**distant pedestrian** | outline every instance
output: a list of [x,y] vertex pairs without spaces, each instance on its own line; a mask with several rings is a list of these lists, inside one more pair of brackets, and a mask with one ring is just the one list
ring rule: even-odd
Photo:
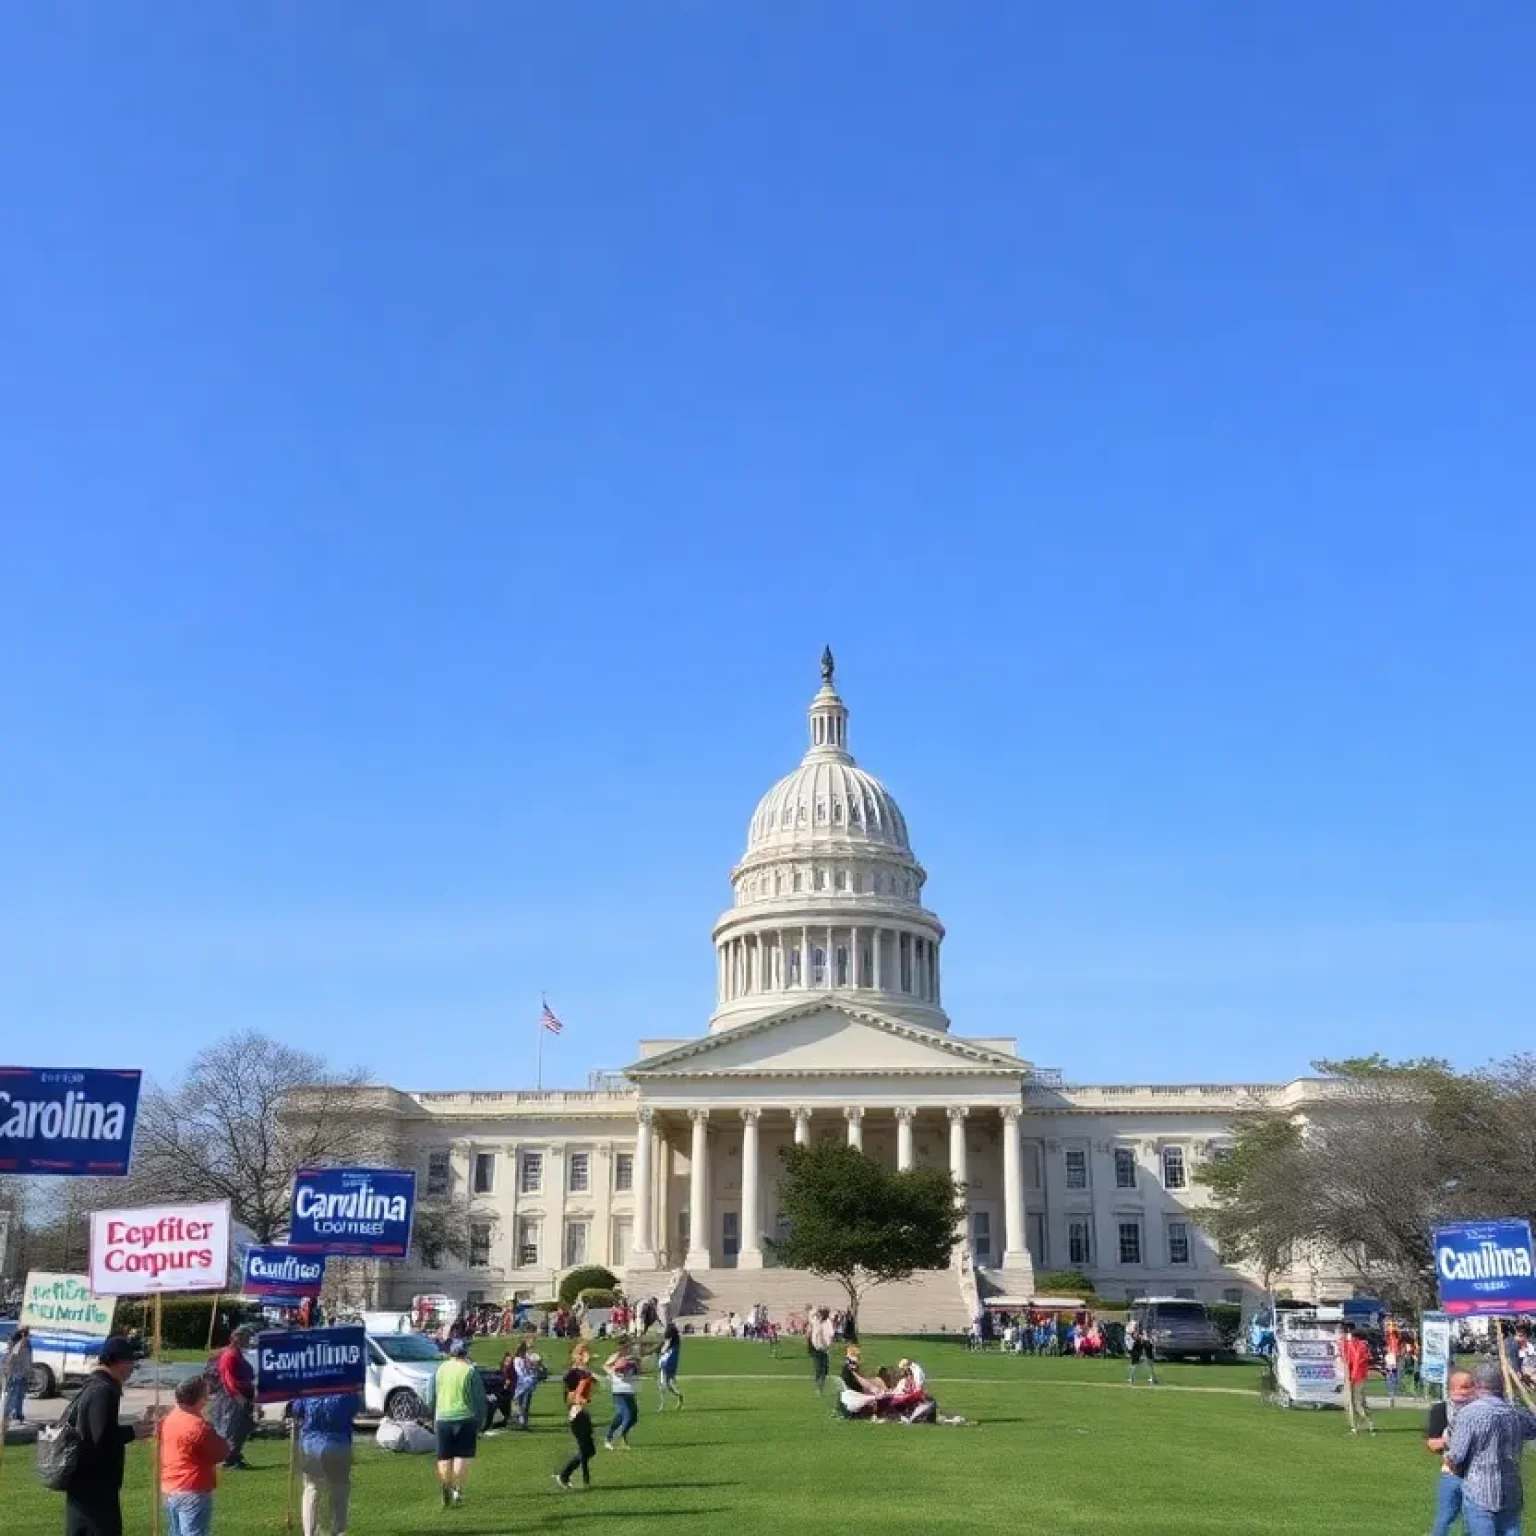
[[640,1362],[627,1343],[622,1344],[604,1364],[613,1398],[614,1412],[604,1443],[606,1449],[630,1449],[629,1435],[639,1419],[638,1381]]
[[79,1460],[66,1492],[66,1536],[124,1536],[120,1501],[126,1445],[136,1439],[147,1439],[155,1430],[149,1413],[130,1426],[121,1424],[122,1390],[135,1368],[136,1355],[129,1339],[117,1335],[104,1340],[97,1368],[91,1372],[68,1410],[69,1418],[80,1437]]
[[255,1424],[255,1383],[254,1370],[244,1353],[251,1343],[252,1335],[248,1327],[237,1328],[217,1358],[216,1371],[220,1391],[212,1406],[213,1427],[230,1447],[222,1467],[229,1470],[246,1470],[250,1467],[243,1457],[243,1447]]
[[1400,1382],[1400,1364],[1401,1358],[1398,1338],[1395,1331],[1387,1342],[1383,1358],[1383,1364],[1389,1408],[1394,1408]]
[[320,1500],[324,1493],[329,1503],[331,1536],[345,1536],[348,1526],[353,1456],[354,1419],[365,1410],[360,1393],[332,1393],[294,1400],[290,1408],[297,1426],[303,1487],[302,1506],[303,1536],[320,1536]]
[[1536,1414],[1511,1406],[1505,1399],[1505,1385],[1500,1364],[1494,1360],[1480,1365],[1473,1375],[1477,1396],[1456,1415],[1446,1450],[1446,1465],[1462,1478],[1462,1515],[1467,1536],[1519,1536],[1523,1501],[1521,1459],[1524,1443],[1536,1439]]
[[201,1374],[180,1382],[175,1389],[175,1405],[157,1427],[160,1444],[160,1489],[166,1511],[168,1536],[211,1536],[217,1470],[229,1453],[229,1447],[203,1416],[208,1397],[208,1382]]
[[476,1457],[478,1430],[486,1415],[486,1394],[480,1374],[468,1358],[468,1347],[462,1335],[450,1339],[449,1356],[428,1379],[425,1408],[433,1414],[437,1445],[437,1468],[444,1508],[462,1504],[468,1463]]
[[1133,1315],[1126,1323],[1124,1332],[1126,1349],[1129,1359],[1129,1384],[1134,1386],[1139,1365],[1144,1362],[1147,1367],[1149,1384],[1155,1387],[1158,1383],[1155,1367],[1155,1353],[1152,1338],[1146,1324]]
[[834,1325],[826,1308],[813,1310],[807,1332],[807,1348],[813,1364],[813,1384],[818,1396],[824,1392],[829,1370],[829,1352],[835,1337]]
[[1437,1486],[1435,1519],[1430,1536],[1448,1536],[1462,1512],[1463,1488],[1461,1477],[1451,1470],[1445,1460],[1451,1430],[1462,1407],[1473,1399],[1474,1383],[1470,1372],[1458,1370],[1450,1374],[1446,1387],[1446,1400],[1433,1405],[1428,1416],[1425,1433],[1426,1449],[1441,1458],[1441,1471]]
[[567,1491],[572,1488],[571,1478],[579,1467],[585,1485],[590,1485],[590,1463],[596,1451],[590,1410],[594,1381],[590,1368],[590,1350],[586,1344],[579,1343],[572,1349],[569,1366],[563,1378],[568,1423],[576,1446],[575,1453],[555,1476],[558,1486]]
[[683,1395],[677,1385],[677,1377],[680,1365],[681,1336],[675,1322],[669,1322],[663,1334],[661,1348],[657,1358],[658,1412],[664,1410],[668,1393],[675,1397],[679,1410],[685,1405]]
[[525,1430],[529,1428],[532,1401],[536,1389],[545,1374],[543,1361],[535,1346],[533,1337],[529,1336],[520,1343],[514,1355],[514,1383],[513,1402],[518,1426]]
[[7,1421],[22,1423],[25,1418],[25,1402],[33,1361],[33,1353],[30,1328],[22,1325],[12,1335],[0,1364],[0,1386],[3,1390],[3,1398],[0,1402],[0,1425]]
[[1367,1403],[1367,1386],[1370,1369],[1370,1351],[1367,1342],[1359,1336],[1353,1324],[1344,1323],[1339,1344],[1339,1356],[1346,1380],[1346,1405],[1351,1435],[1357,1433],[1362,1424],[1373,1435],[1376,1431],[1369,1414]]

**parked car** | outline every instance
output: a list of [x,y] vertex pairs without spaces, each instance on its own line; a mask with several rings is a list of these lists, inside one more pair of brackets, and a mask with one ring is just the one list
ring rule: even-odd
[[1152,1343],[1158,1358],[1184,1357],[1211,1361],[1226,1353],[1226,1348],[1205,1304],[1199,1301],[1183,1298],[1150,1297],[1132,1303],[1131,1313]]

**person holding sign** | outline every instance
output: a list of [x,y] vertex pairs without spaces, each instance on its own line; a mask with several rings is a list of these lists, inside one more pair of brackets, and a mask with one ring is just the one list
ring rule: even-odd
[[437,1466],[444,1508],[461,1505],[468,1462],[476,1457],[477,1430],[486,1417],[486,1394],[480,1374],[467,1357],[467,1346],[463,1338],[455,1338],[450,1345],[450,1355],[427,1381],[425,1410],[433,1413],[437,1442]]
[[229,1450],[223,1465],[227,1470],[250,1470],[243,1456],[243,1447],[254,1426],[255,1412],[255,1373],[244,1353],[253,1339],[250,1329],[242,1327],[236,1330],[217,1357],[217,1376],[221,1394],[215,1405],[215,1426],[228,1444]]
[[304,1536],[320,1536],[319,1512],[322,1490],[329,1495],[332,1536],[344,1536],[348,1522],[353,1453],[354,1418],[364,1410],[362,1395],[355,1392],[341,1392],[294,1399],[289,1410],[297,1422],[303,1484],[302,1521]]

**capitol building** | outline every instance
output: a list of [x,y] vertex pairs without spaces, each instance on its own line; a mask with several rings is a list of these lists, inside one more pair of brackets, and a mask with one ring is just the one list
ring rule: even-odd
[[925,872],[893,794],[851,755],[849,715],[825,653],[802,762],[770,788],[752,812],[728,907],[714,925],[715,1007],[702,1032],[640,1042],[634,1063],[586,1091],[412,1092],[391,1088],[359,1090],[402,1166],[416,1166],[425,1194],[465,1201],[470,1228],[467,1254],[437,1269],[390,1265],[378,1278],[377,1304],[400,1305],[421,1291],[491,1302],[549,1296],[561,1272],[579,1263],[603,1263],[624,1276],[630,1295],[666,1294],[699,1316],[766,1301],[774,1313],[839,1296],[834,1286],[775,1266],[769,1241],[782,1229],[775,1182],[784,1145],[838,1137],[891,1167],[947,1167],[966,1193],[966,1224],[951,1267],[871,1292],[863,1316],[867,1328],[962,1328],[983,1295],[1033,1296],[1038,1272],[1083,1270],[1100,1296],[1118,1301],[1151,1294],[1240,1301],[1257,1278],[1225,1265],[1202,1225],[1201,1165],[1223,1154],[1234,1113],[1258,1103],[1304,1115],[1327,1095],[1327,1084],[1092,1084],[1034,1067],[1011,1038],[959,1034],[944,1008],[943,923],[924,903]]

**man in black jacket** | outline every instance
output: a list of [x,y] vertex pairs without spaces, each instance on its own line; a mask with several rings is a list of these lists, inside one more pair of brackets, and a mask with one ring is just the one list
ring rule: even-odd
[[120,1500],[126,1445],[136,1439],[148,1438],[155,1430],[148,1416],[129,1426],[119,1423],[123,1388],[135,1368],[134,1351],[128,1339],[113,1336],[104,1342],[97,1369],[90,1374],[72,1406],[69,1414],[81,1439],[79,1462],[66,1494],[66,1536],[122,1536],[123,1524]]

